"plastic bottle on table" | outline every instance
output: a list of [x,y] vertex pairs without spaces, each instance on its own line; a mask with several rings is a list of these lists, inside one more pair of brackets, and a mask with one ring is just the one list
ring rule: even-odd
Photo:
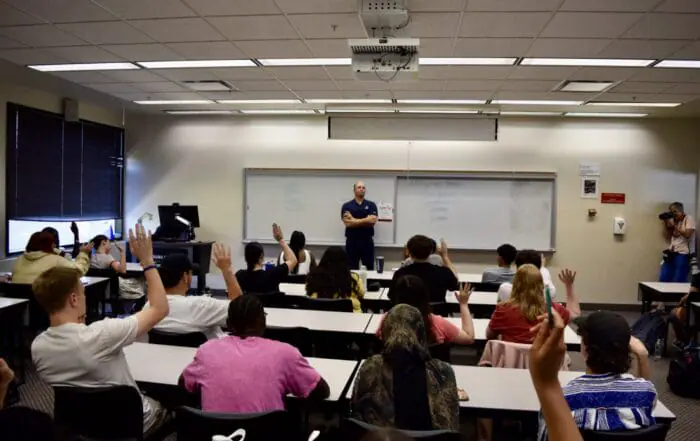
[[367,290],[367,269],[365,265],[360,265],[359,275],[363,288],[363,289],[366,293]]

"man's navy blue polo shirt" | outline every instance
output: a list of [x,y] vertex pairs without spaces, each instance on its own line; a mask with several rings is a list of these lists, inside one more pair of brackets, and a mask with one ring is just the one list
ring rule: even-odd
[[[341,209],[341,220],[344,213],[348,212],[356,219],[364,219],[371,215],[378,216],[378,210],[376,204],[373,202],[365,199],[362,204],[358,204],[354,198],[344,204]],[[352,228],[346,228],[345,233],[346,238],[351,239],[371,239],[374,235],[374,227],[372,224],[367,226]]]

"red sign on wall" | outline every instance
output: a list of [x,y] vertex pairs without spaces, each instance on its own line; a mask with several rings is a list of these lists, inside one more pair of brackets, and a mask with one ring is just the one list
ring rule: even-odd
[[601,193],[601,203],[610,204],[625,204],[626,198],[626,193]]

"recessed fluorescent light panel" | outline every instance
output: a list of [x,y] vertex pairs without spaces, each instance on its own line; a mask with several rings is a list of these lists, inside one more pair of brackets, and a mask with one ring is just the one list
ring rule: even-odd
[[423,109],[398,109],[398,113],[403,113],[426,114],[476,114],[480,111],[474,110],[457,110],[447,109],[443,110],[431,109],[427,110]]
[[270,66],[268,67],[277,66],[330,66],[351,65],[352,63],[351,58],[300,58],[298,59],[258,59],[258,62],[263,66]]
[[258,110],[240,110],[241,113],[246,114],[261,114],[259,115],[268,114],[272,115],[275,114],[291,114],[289,115],[298,114],[315,114],[314,110],[293,109],[285,110],[280,110],[276,109],[274,110],[260,109]]
[[700,68],[700,60],[663,60],[655,65],[654,67],[665,68]]
[[544,105],[567,106],[574,106],[582,104],[582,101],[568,101],[546,100],[492,100],[490,104],[503,105]]
[[214,102],[209,100],[142,100],[140,101],[134,101],[134,103],[142,105],[195,105],[210,104],[214,104]]
[[263,99],[259,100],[217,100],[217,103],[222,104],[236,105],[241,104],[247,105],[248,104],[298,104],[302,102],[300,100],[292,99]]
[[464,99],[444,100],[422,99],[400,99],[396,103],[403,104],[417,104],[440,105],[481,105],[485,104],[485,100],[472,100]]
[[500,116],[561,116],[563,112],[539,112],[533,111],[535,112],[519,111],[504,111],[500,112]]
[[89,63],[67,64],[43,65],[29,65],[26,67],[43,72],[59,72],[82,71],[96,71],[119,70],[133,70],[141,68],[133,63]]
[[524,58],[519,65],[523,66],[583,66],[606,67],[646,67],[653,63],[656,60],[640,59],[607,59],[551,58]]
[[641,113],[565,113],[565,116],[572,117],[601,117],[606,118],[604,117],[619,118],[636,118],[645,117],[649,114]]
[[395,113],[395,109],[391,108],[365,108],[367,109],[359,108],[327,108],[325,113]]
[[655,103],[648,103],[640,102],[642,103],[634,102],[590,102],[585,105],[590,106],[598,106],[621,107],[676,107],[681,105],[681,103],[665,103],[661,102]]
[[174,115],[228,115],[233,114],[236,112],[229,110],[169,110],[164,112],[166,113]]
[[615,84],[615,82],[597,81],[566,81],[564,85],[557,89],[558,91],[567,92],[601,92],[609,88]]
[[392,100],[388,99],[306,99],[305,102],[312,104],[390,104]]
[[513,65],[517,58],[428,58],[422,57],[418,60],[420,65]]
[[166,61],[138,62],[136,63],[145,68],[154,69],[190,68],[215,68],[238,67],[256,67],[255,63],[248,59],[239,59],[235,60],[201,60],[179,61]]

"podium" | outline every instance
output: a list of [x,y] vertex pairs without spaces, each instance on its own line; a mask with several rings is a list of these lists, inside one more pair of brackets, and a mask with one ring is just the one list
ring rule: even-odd
[[[212,246],[214,242],[166,241],[153,241],[153,255],[155,263],[159,265],[162,260],[167,256],[174,254],[185,254],[196,267],[194,274],[197,275],[197,289],[198,293],[204,292],[206,285],[206,275],[209,273],[210,267]],[[132,260],[130,249],[127,256],[127,260]]]

